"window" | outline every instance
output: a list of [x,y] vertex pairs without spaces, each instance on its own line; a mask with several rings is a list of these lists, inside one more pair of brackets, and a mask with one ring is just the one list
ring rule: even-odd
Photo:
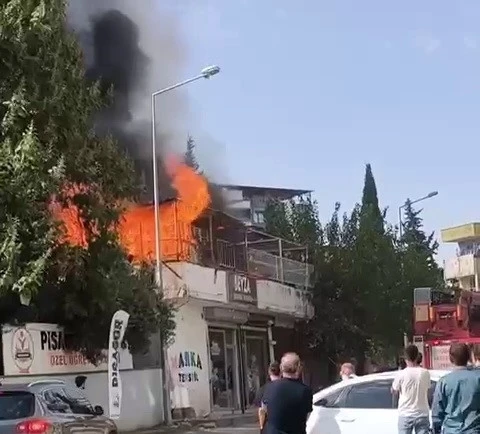
[[54,413],[71,414],[77,414],[90,415],[95,414],[94,410],[87,398],[83,396],[80,392],[72,388],[57,387],[46,390],[43,394],[43,397],[47,404],[47,408]]
[[344,408],[375,409],[394,409],[394,398],[391,392],[392,380],[380,380],[378,381],[370,382],[351,386],[345,399],[345,403]]
[[35,410],[35,399],[34,395],[28,392],[6,391],[0,392],[0,420],[11,420],[27,418],[33,415]]
[[318,406],[319,406],[327,408],[338,408],[343,406],[344,402],[342,398],[344,395],[345,388],[340,388],[335,391],[319,400],[313,405]]
[[72,413],[77,414],[84,414],[91,415],[95,414],[94,410],[91,404],[85,396],[81,392],[76,389],[72,388],[62,388],[64,398],[66,403],[70,406]]
[[264,212],[262,211],[255,210],[253,216],[254,223],[260,224],[264,224],[265,222]]
[[70,414],[72,413],[70,406],[65,401],[65,397],[62,388],[58,387],[53,387],[55,388],[50,388],[44,391],[42,394],[43,399],[46,403],[47,409],[53,413]]

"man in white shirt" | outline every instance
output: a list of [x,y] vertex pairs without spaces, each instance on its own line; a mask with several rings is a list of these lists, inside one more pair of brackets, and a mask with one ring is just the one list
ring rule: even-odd
[[429,371],[418,365],[419,351],[415,345],[409,345],[405,350],[405,354],[406,368],[399,372],[392,385],[392,392],[399,394],[398,413],[399,411],[398,430],[399,434],[428,434],[430,426],[429,417],[428,391],[430,387],[430,376]]

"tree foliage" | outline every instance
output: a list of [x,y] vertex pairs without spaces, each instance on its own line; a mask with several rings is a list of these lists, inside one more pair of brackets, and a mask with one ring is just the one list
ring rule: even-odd
[[186,150],[184,154],[184,160],[185,164],[193,169],[197,172],[199,172],[200,168],[195,153],[196,144],[192,136],[190,135],[187,137]]
[[395,228],[389,225],[380,209],[376,185],[371,166],[367,164],[362,200],[351,212],[342,214],[340,204],[336,204],[331,218],[325,223],[321,224],[316,203],[308,197],[290,203],[274,202],[270,203],[265,213],[267,229],[270,233],[308,245],[310,260],[315,268],[311,291],[316,313],[309,326],[313,346],[317,348],[318,354],[326,355],[331,361],[354,357],[361,363],[366,356],[381,357],[387,359],[393,357],[401,346],[403,332],[408,330],[412,319],[413,287],[418,286],[435,286],[439,284],[441,276],[434,258],[437,246],[433,233],[426,237],[422,229],[420,211],[413,210],[411,206],[406,206],[405,230],[402,240],[398,240]]
[[[145,265],[137,269],[128,262],[114,229],[121,215],[123,202],[133,197],[136,190],[132,163],[111,138],[98,138],[92,130],[91,123],[96,112],[109,102],[100,94],[98,85],[86,82],[81,51],[75,37],[66,29],[65,18],[66,3],[62,0],[9,0],[0,3],[0,96],[3,104],[0,108],[0,292],[0,322],[43,321],[64,325],[72,346],[83,351],[92,359],[106,346],[110,319],[117,308],[124,308],[132,315],[126,338],[135,350],[144,350],[150,334],[161,326],[167,335],[173,328],[171,311],[154,291],[149,268]],[[62,241],[64,226],[54,218],[53,201],[61,206],[77,207],[87,243],[87,247],[77,247]]]

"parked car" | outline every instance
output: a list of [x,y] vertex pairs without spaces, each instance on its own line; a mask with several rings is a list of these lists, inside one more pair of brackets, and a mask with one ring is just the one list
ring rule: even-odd
[[[313,410],[307,422],[307,434],[368,434],[375,432],[386,434],[398,434],[397,424],[398,418],[398,396],[391,394],[391,386],[398,371],[388,371],[359,377],[337,383],[316,393],[313,400]],[[440,371],[430,370],[431,380],[431,387],[429,391],[429,403],[431,406],[434,391],[437,381],[449,371]]]
[[77,387],[70,386],[59,380],[41,380],[23,384],[6,384],[0,385],[0,434],[47,434],[59,432],[67,434],[77,433],[94,434],[117,434],[117,429],[115,423],[103,415],[104,411],[101,406],[93,406]]

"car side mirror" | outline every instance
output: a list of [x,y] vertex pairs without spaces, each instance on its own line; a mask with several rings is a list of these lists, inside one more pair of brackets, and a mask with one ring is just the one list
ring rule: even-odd
[[97,405],[97,406],[94,407],[94,409],[95,415],[100,416],[102,416],[104,414],[104,410],[103,410],[102,406]]
[[327,400],[325,399],[321,399],[315,403],[315,406],[324,407],[327,405]]

